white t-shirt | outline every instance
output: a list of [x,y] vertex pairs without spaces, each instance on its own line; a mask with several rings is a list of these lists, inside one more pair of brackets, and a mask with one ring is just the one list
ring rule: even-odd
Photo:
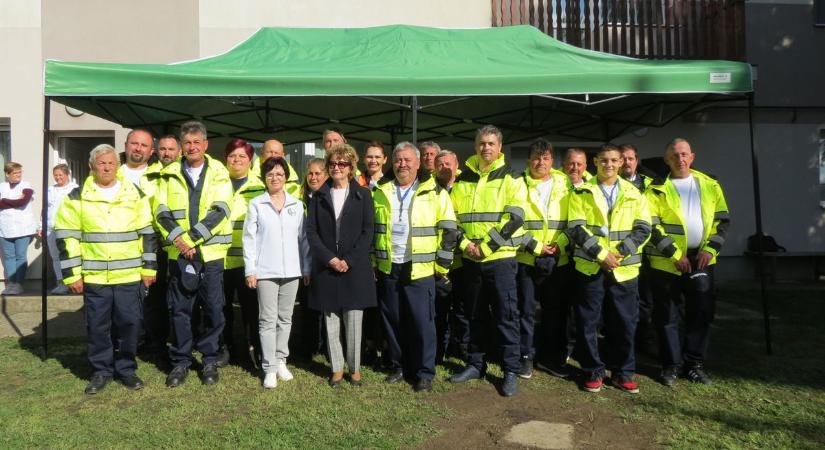
[[98,190],[103,198],[109,202],[112,202],[116,196],[118,192],[121,187],[120,181],[115,181],[115,183],[113,186],[104,188],[96,184],[97,191]]
[[673,184],[680,197],[682,212],[685,222],[688,249],[695,249],[699,248],[702,242],[703,232],[704,228],[701,211],[701,200],[699,191],[693,175],[681,179],[671,178]]
[[617,179],[614,184],[610,185],[599,183],[599,187],[605,198],[607,205],[608,209],[607,213],[609,214],[614,209],[616,202],[618,198],[619,188],[619,182]]
[[419,183],[417,179],[412,185],[405,189],[399,187],[395,181],[393,184],[393,193],[390,199],[391,205],[391,215],[390,219],[392,254],[392,262],[396,264],[402,264],[410,261],[412,254],[410,242],[410,223],[412,202]]
[[205,163],[197,167],[193,167],[189,166],[188,162],[184,162],[184,168],[185,172],[190,179],[192,181],[193,185],[197,185],[204,167],[205,167]]
[[331,188],[331,194],[333,202],[334,212],[336,220],[338,220],[342,211],[349,190],[348,186],[344,188]]
[[553,181],[552,176],[546,180],[539,183],[535,188],[537,192],[539,197],[540,203],[544,217],[546,218],[548,213],[549,205],[551,195],[553,186]]
[[132,169],[127,165],[122,166],[123,176],[133,184],[138,187],[140,187],[140,179],[143,174],[147,171],[148,165],[138,169]]

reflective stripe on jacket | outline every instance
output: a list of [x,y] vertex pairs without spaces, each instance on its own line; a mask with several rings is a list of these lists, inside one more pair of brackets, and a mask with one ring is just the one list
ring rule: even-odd
[[[458,233],[456,218],[450,198],[446,190],[442,189],[425,170],[420,170],[418,176],[419,184],[412,201],[410,217],[410,234],[409,243],[412,255],[412,264],[411,279],[414,280],[440,273],[445,274],[449,271],[453,259]],[[386,274],[390,274],[392,263],[392,206],[391,198],[394,194],[393,189],[395,175],[391,173],[380,181],[372,193],[375,212],[375,225],[373,259],[379,271]]]
[[232,225],[232,241],[227,253],[225,260],[225,269],[239,268],[244,266],[243,243],[243,233],[244,223],[247,213],[250,200],[266,192],[266,188],[260,178],[249,173],[247,177],[247,181],[233,194],[232,202],[230,206],[230,221]]
[[171,260],[176,260],[181,252],[171,243],[180,236],[189,247],[197,247],[203,263],[224,258],[232,241],[232,225],[229,221],[233,190],[228,171],[221,163],[207,155],[201,178],[202,185],[199,201],[196,206],[197,216],[190,219],[190,196],[195,194],[191,189],[183,168],[182,162],[175,162],[162,169],[157,191],[153,201],[154,218]]
[[620,266],[613,271],[616,281],[621,282],[637,277],[642,258],[641,251],[651,232],[650,215],[646,199],[634,185],[618,177],[618,194],[612,213],[607,218],[608,206],[604,196],[600,190],[597,177],[593,177],[574,191],[569,201],[568,224],[568,234],[575,243],[574,258],[576,270],[587,275],[592,275],[598,272],[609,251],[621,254]]
[[503,152],[483,173],[479,169],[479,156],[473,155],[466,162],[467,170],[463,171],[456,179],[450,194],[458,221],[460,233],[458,245],[463,253],[471,241],[478,244],[483,254],[482,262],[511,257],[515,257],[516,251],[522,243],[524,232],[522,226],[524,219],[523,200],[527,195],[524,183],[512,177],[510,166],[505,163]]
[[[683,218],[680,197],[668,175],[667,179],[654,181],[646,192],[652,218],[653,229],[650,241],[645,250],[653,268],[675,274],[680,274],[674,263],[687,253],[686,222]],[[715,264],[717,256],[723,245],[730,223],[729,210],[720,184],[710,176],[695,170],[691,170],[700,194],[702,220],[704,227],[700,249],[708,252],[713,256],[709,264]]]
[[546,217],[538,191],[534,188],[542,182],[530,177],[528,168],[520,179],[524,184],[527,191],[523,205],[525,216],[523,227],[525,232],[522,245],[517,254],[517,260],[523,264],[534,265],[536,257],[541,255],[544,245],[557,244],[560,250],[558,262],[559,266],[567,264],[569,260],[568,250],[569,238],[565,232],[567,228],[568,206],[570,192],[568,188],[568,180],[567,175],[553,169],[550,174],[553,181],[550,199]]
[[152,226],[152,215],[148,198],[126,179],[118,177],[120,188],[112,201],[105,199],[90,175],[85,181],[82,188],[76,188],[65,197],[57,213],[54,231],[59,252],[60,264],[64,283],[68,285],[82,278],[86,284],[119,284],[140,281],[142,276],[155,276],[157,268],[155,231]]

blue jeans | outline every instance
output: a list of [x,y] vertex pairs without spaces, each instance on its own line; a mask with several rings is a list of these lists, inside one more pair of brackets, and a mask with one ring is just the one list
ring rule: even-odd
[[22,236],[14,238],[0,238],[0,246],[2,246],[3,258],[3,264],[6,277],[6,283],[17,283],[22,284],[25,279],[27,268],[27,248],[32,239],[32,236]]

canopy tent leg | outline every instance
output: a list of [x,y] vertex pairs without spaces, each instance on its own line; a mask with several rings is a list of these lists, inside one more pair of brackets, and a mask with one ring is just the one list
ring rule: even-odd
[[48,322],[47,318],[48,308],[47,285],[47,267],[51,257],[47,243],[48,235],[48,209],[49,163],[50,107],[50,96],[44,96],[44,118],[43,141],[42,156],[43,160],[42,167],[42,209],[41,214],[42,242],[41,275],[41,317],[42,361],[48,357]]
[[761,208],[761,198],[759,174],[758,162],[755,150],[754,139],[753,106],[754,108],[753,93],[748,94],[748,114],[750,147],[752,166],[753,188],[754,192],[757,247],[757,267],[760,279],[760,284],[763,312],[764,333],[765,337],[766,351],[767,355],[772,355],[772,342],[769,315],[769,303],[767,293],[763,246],[763,228]]
[[412,143],[417,146],[418,120],[417,122],[418,108],[418,101],[417,96],[412,96],[411,100],[412,120]]

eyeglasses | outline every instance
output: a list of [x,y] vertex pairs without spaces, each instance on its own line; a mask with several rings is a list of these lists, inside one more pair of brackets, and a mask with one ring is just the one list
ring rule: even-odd
[[328,164],[327,164],[329,168],[333,168],[337,167],[341,169],[351,167],[351,162],[345,161],[329,161]]
[[266,180],[267,179],[282,178],[285,178],[285,173],[281,172],[270,172],[265,175]]

